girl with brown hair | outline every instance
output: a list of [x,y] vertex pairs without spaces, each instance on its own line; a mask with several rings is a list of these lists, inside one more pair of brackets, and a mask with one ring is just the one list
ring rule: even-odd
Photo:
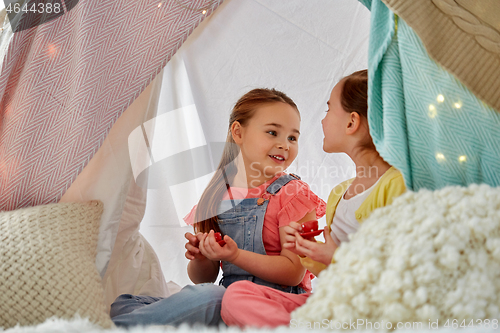
[[[194,225],[195,234],[187,233],[186,256],[190,261],[188,265],[188,276],[197,285],[184,287],[180,292],[167,298],[127,295],[120,295],[112,305],[111,316],[117,326],[127,326],[153,324],[158,325],[200,324],[215,325],[222,323],[220,313],[222,297],[227,287],[236,281],[245,280],[284,292],[299,294],[311,291],[310,278],[296,254],[282,247],[285,242],[284,228],[292,221],[305,221],[322,217],[325,212],[325,203],[309,190],[309,186],[296,176],[284,172],[297,155],[300,123],[300,115],[294,102],[283,93],[273,89],[255,89],[242,96],[232,110],[226,144],[217,170],[204,192],[198,204],[185,219],[187,223]],[[221,267],[223,276],[219,286],[214,285]],[[223,233],[223,240],[216,241],[216,232]]]
[[[327,103],[328,107],[327,114],[322,121],[324,135],[323,150],[328,153],[347,153],[356,165],[356,177],[338,185],[332,190],[327,202],[326,219],[327,225],[324,230],[325,243],[320,243],[304,238],[298,233],[302,232],[301,221],[291,223],[284,228],[286,242],[283,247],[299,255],[303,266],[316,275],[333,261],[333,254],[341,242],[348,241],[348,235],[356,232],[362,222],[374,209],[390,204],[394,198],[403,193],[406,189],[401,173],[384,161],[375,148],[369,132],[367,116],[368,109],[367,100],[368,75],[366,70],[362,70],[343,78],[333,89]],[[222,318],[228,325],[270,327],[290,324],[290,312],[305,303],[310,294],[292,295],[242,281],[234,284],[225,292],[222,305]]]

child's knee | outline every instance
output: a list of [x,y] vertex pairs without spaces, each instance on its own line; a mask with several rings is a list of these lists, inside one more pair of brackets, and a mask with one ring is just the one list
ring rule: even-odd
[[151,304],[163,299],[163,297],[158,297],[146,296],[140,295],[122,294],[116,298],[114,302],[110,305],[110,317],[112,318],[119,315],[129,313],[147,305]]
[[242,300],[240,298],[252,293],[254,288],[255,284],[252,282],[245,280],[241,281],[238,281],[231,284],[227,289],[224,295],[223,300],[223,305],[232,303],[235,301]]
[[217,285],[213,285],[209,286],[205,286],[206,290],[205,293],[207,298],[208,298],[222,302],[223,296],[225,295],[226,289],[225,287]]
[[204,303],[216,303],[220,304],[224,295],[226,291],[225,287],[209,283],[202,284],[185,286],[181,292],[184,292],[188,298],[193,298],[193,301],[196,301],[201,304]]
[[125,313],[127,307],[133,299],[133,295],[129,294],[123,294],[119,296],[118,296],[115,300],[110,306],[110,317],[112,318],[118,315]]

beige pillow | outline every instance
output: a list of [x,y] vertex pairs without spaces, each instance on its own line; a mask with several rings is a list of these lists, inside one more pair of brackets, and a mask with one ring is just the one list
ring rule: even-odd
[[77,314],[106,328],[114,326],[105,310],[101,280],[95,265],[95,259],[100,220],[104,205],[97,200],[84,203],[65,203],[51,204],[0,213],[0,327],[9,328],[19,323],[21,326],[42,323],[49,317],[70,318]]

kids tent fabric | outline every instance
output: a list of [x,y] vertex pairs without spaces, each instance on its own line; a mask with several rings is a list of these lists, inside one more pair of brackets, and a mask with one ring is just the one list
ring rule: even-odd
[[[397,9],[403,16],[397,16],[381,1],[362,0],[364,4],[372,10],[369,55],[369,117],[370,133],[381,156],[403,173],[407,188],[417,191],[421,189],[435,190],[450,185],[465,185],[483,183],[496,187],[500,185],[500,113],[494,109],[500,96],[499,90],[495,88],[499,84],[498,75],[490,75],[500,70],[500,50],[492,46],[492,40],[500,40],[500,31],[497,24],[488,18],[499,16],[487,14],[489,10],[500,13],[500,5],[486,0],[481,7],[469,1],[416,1],[411,3],[399,1],[385,1]],[[430,22],[439,33],[428,34],[426,22]],[[410,8],[429,14],[416,18]],[[425,45],[433,52],[435,60],[431,59]],[[423,41],[412,26],[423,33]],[[444,68],[451,68],[451,73]],[[468,59],[473,56],[474,61]]]
[[[9,177],[2,177],[2,193],[0,207],[11,210],[22,207],[48,203],[59,199],[101,144],[113,123],[156,75],[196,26],[219,5],[219,1],[212,1],[204,11],[187,9],[178,1],[160,2],[104,2],[80,1],[75,7],[64,15],[35,27],[15,32],[10,42],[3,63],[0,79],[0,96],[2,108],[2,125],[0,158],[2,162],[2,171]],[[203,8],[204,1],[192,1],[193,8]]]

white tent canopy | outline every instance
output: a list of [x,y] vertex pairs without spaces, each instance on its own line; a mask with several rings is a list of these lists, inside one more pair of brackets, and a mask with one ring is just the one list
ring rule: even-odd
[[[366,68],[370,12],[358,2],[349,0],[227,0],[196,29],[165,68],[158,106],[157,120],[170,113],[169,120],[158,120],[151,155],[159,154],[164,158],[176,151],[179,142],[163,140],[179,125],[171,111],[176,110],[178,118],[184,112],[189,113],[190,106],[196,108],[195,117],[187,116],[191,124],[181,130],[187,149],[194,149],[199,144],[225,141],[229,114],[236,100],[247,91],[259,87],[275,88],[288,94],[298,105],[302,118],[298,157],[289,170],[301,176],[322,199],[326,200],[331,189],[340,182],[354,175],[353,164],[345,154],[327,154],[322,151],[322,131],[320,122],[326,109],[326,102],[332,87],[340,78],[356,70]],[[186,270],[187,261],[184,257],[184,233],[193,231],[180,220],[197,201],[210,176],[203,177],[174,186],[168,186],[168,180],[162,184],[149,184],[156,189],[148,189],[146,211],[140,230],[155,250],[160,260],[165,278],[181,285],[190,283]],[[197,123],[202,129],[202,133],[195,131]]]

